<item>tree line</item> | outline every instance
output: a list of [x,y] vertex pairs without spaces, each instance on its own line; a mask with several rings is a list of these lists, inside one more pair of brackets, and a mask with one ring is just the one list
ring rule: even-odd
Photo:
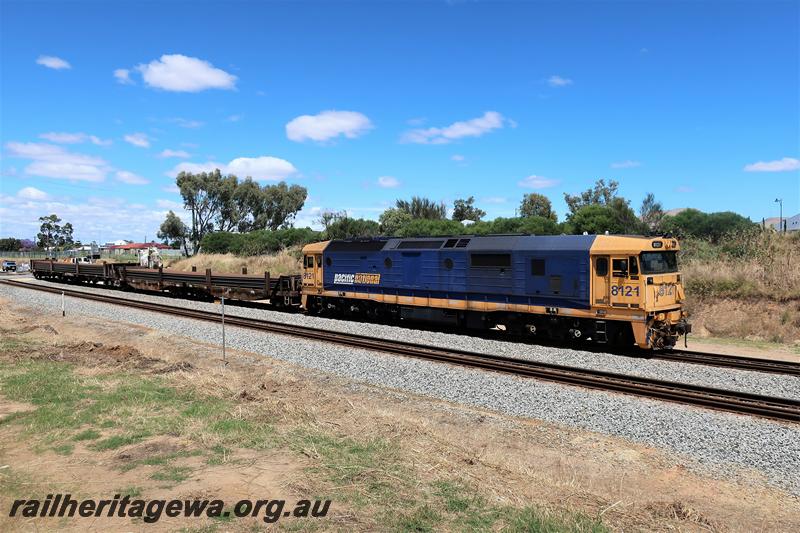
[[675,216],[666,216],[662,207],[653,194],[647,195],[636,213],[628,200],[619,195],[619,182],[598,179],[593,186],[575,195],[563,193],[568,209],[565,220],[559,221],[548,196],[537,193],[524,194],[514,216],[484,220],[486,212],[477,206],[472,196],[455,200],[451,210],[446,204],[422,197],[398,200],[381,214],[378,221],[352,217],[345,211],[325,211],[318,218],[322,231],[292,228],[294,219],[305,203],[307,191],[304,187],[283,183],[261,186],[248,177],[242,180],[232,175],[225,176],[217,170],[195,174],[181,172],[176,181],[191,221],[187,225],[171,210],[157,233],[164,242],[189,252],[201,250],[213,253],[229,252],[246,255],[272,252],[287,247],[325,239],[368,238],[380,236],[401,237],[512,233],[546,235],[569,234],[654,234],[668,232],[677,236],[707,237],[714,240],[729,231],[757,227],[750,220],[730,212],[706,214],[690,208]]
[[[187,255],[203,250],[211,252],[230,252],[247,255],[269,252],[291,246],[324,239],[369,238],[379,236],[403,237],[511,233],[546,235],[567,234],[655,234],[668,233],[680,237],[692,237],[717,242],[726,234],[757,229],[758,225],[733,212],[704,213],[694,209],[687,209],[673,216],[666,215],[661,204],[652,193],[646,195],[636,214],[628,200],[619,195],[619,182],[598,179],[593,186],[575,195],[563,193],[568,209],[565,220],[559,221],[548,196],[537,193],[524,194],[514,216],[484,220],[486,212],[477,206],[474,197],[455,199],[451,210],[446,204],[422,197],[398,200],[381,214],[378,221],[350,217],[346,211],[325,211],[317,219],[323,231],[293,228],[294,219],[305,203],[307,192],[305,187],[283,183],[262,186],[249,177],[241,179],[234,175],[223,175],[218,169],[210,172],[193,173],[181,172],[175,180],[190,219],[188,225],[170,209],[158,232],[159,239],[175,248],[182,248]],[[41,249],[62,249],[79,245],[73,238],[73,225],[53,215],[40,217],[40,229],[35,246]],[[32,242],[8,238],[0,240],[0,249],[11,250],[34,247]]]

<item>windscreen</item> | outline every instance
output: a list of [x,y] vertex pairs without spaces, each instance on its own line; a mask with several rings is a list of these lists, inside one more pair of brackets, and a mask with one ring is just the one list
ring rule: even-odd
[[661,252],[645,252],[641,253],[641,269],[644,274],[660,274],[678,272],[676,252],[672,251],[663,251]]

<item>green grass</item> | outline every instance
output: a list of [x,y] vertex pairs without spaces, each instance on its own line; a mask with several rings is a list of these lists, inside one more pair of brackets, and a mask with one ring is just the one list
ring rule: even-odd
[[[41,452],[49,449],[64,455],[71,454],[76,443],[85,443],[87,449],[99,452],[117,449],[144,441],[149,438],[166,435],[196,437],[198,428],[205,429],[205,438],[215,442],[208,453],[210,463],[228,461],[233,448],[267,449],[276,445],[276,433],[269,421],[240,419],[231,415],[234,410],[233,402],[205,396],[173,387],[164,378],[116,372],[92,377],[79,375],[72,364],[36,361],[0,365],[0,389],[7,399],[33,404],[34,409],[13,414],[0,421],[0,425],[20,425],[24,437],[30,438],[34,449]],[[168,465],[176,458],[205,453],[197,449],[164,455],[155,454],[127,465],[122,469],[129,469],[141,465]],[[185,472],[178,467],[169,467],[156,472],[167,481],[180,482]]]
[[125,488],[116,490],[115,494],[120,494],[121,498],[127,496],[130,498],[137,498],[143,494],[143,489],[140,487],[134,486],[130,486]]
[[149,433],[141,433],[137,434],[115,435],[101,440],[90,446],[91,449],[98,451],[111,450],[139,442],[150,435]]
[[[483,531],[600,533],[606,530],[599,522],[580,514],[544,511],[533,507],[517,508],[492,505],[468,485],[452,480],[443,480],[429,485],[419,482],[405,461],[398,443],[380,438],[351,438],[316,429],[298,428],[296,423],[276,427],[271,421],[232,415],[239,412],[232,401],[209,397],[171,386],[165,378],[116,372],[105,375],[85,376],[77,373],[71,364],[33,361],[0,365],[0,389],[7,399],[32,404],[35,409],[16,413],[0,421],[0,426],[18,425],[23,438],[29,439],[34,449],[70,454],[77,445],[96,452],[119,449],[155,437],[166,435],[194,440],[197,447],[166,453],[157,451],[124,464],[123,471],[143,466],[155,467],[148,471],[150,478],[171,488],[192,477],[193,469],[177,463],[180,458],[204,454],[209,465],[232,463],[236,448],[288,448],[313,459],[308,473],[325,480],[327,488],[312,497],[338,501],[374,517],[383,529],[402,531]],[[7,469],[3,473],[2,494],[14,495],[22,486]],[[289,521],[284,528],[314,529],[316,523]],[[119,492],[133,496],[141,495],[141,487],[129,487]]]
[[432,485],[430,494],[421,502],[416,502],[405,511],[399,508],[390,524],[392,529],[399,532],[429,532],[443,530],[471,532],[489,532],[498,530],[515,533],[604,533],[608,531],[602,523],[581,513],[548,511],[532,506],[520,508],[492,505],[468,486],[455,481],[439,481]]
[[414,532],[427,533],[437,531],[438,527],[442,520],[441,514],[427,505],[422,505],[409,514],[401,516],[396,525],[395,530],[405,532]]
[[0,351],[9,352],[17,352],[21,350],[30,349],[34,347],[37,343],[33,341],[10,336],[3,336],[0,340]]
[[54,452],[60,455],[71,455],[74,450],[74,445],[70,443],[65,444],[61,444],[56,446],[52,448]]
[[220,444],[212,446],[209,450],[209,455],[206,463],[211,466],[225,464],[231,462],[231,456],[233,455],[233,451]]
[[562,512],[558,513],[552,513],[544,511],[535,507],[530,506],[517,510],[511,511],[508,516],[507,527],[503,530],[512,533],[605,533],[610,530],[597,520],[592,519],[581,513]]
[[222,445],[235,445],[247,448],[260,449],[265,449],[274,447],[276,443],[275,438],[275,431],[271,424],[241,419],[229,418],[225,418],[214,421],[207,426],[207,431],[215,435],[219,440]]
[[334,496],[339,499],[349,501],[357,506],[370,505],[383,506],[398,503],[398,491],[402,491],[411,483],[408,475],[398,459],[396,446],[383,439],[371,439],[363,442],[319,432],[305,430],[296,432],[289,436],[290,447],[303,454],[318,459],[320,465],[313,470],[322,474],[340,488]]
[[169,482],[172,484],[178,484],[189,478],[192,472],[192,469],[188,467],[176,466],[168,466],[153,473],[149,478],[159,481],[164,481]]
[[71,438],[75,441],[80,441],[95,440],[101,437],[101,433],[96,430],[92,429],[88,429],[81,432]]

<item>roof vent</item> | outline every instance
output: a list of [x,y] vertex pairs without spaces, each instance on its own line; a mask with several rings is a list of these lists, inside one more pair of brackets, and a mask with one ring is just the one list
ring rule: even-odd
[[456,248],[464,248],[469,244],[470,240],[471,239],[461,239],[457,241]]

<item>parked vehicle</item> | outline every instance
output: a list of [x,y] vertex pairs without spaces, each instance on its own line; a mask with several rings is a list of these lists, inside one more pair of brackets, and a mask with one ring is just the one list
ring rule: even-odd
[[16,272],[17,270],[17,265],[15,261],[8,260],[4,260],[2,263],[2,271],[5,272],[12,271]]

